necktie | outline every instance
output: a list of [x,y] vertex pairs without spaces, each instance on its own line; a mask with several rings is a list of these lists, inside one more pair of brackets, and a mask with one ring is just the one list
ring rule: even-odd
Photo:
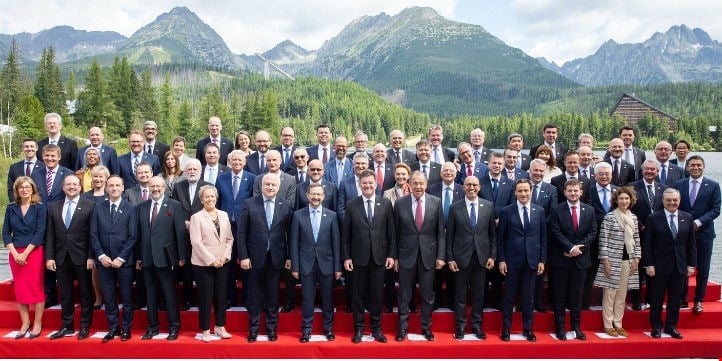
[[654,203],[654,194],[652,185],[647,185],[648,199],[650,207],[650,213],[653,213],[655,204]]
[[583,176],[587,178],[588,178],[588,176],[587,169],[583,169],[582,172]]
[[51,194],[52,190],[53,180],[53,176],[54,170],[48,170],[46,178],[46,191],[48,196]]
[[612,178],[612,183],[616,185],[619,185],[619,160],[615,160],[614,163]]
[[519,153],[519,157],[518,155],[517,160],[516,167],[517,167],[521,169],[522,169],[522,155],[520,151]]
[[115,203],[112,203],[110,213],[111,221],[112,223],[117,215],[117,208]]
[[415,221],[417,230],[420,232],[423,224],[423,215],[422,200],[419,196],[419,198],[416,198],[417,204],[415,214]]
[[373,217],[372,202],[371,200],[367,200],[367,204],[366,208],[367,216],[369,224],[372,222]]
[[529,218],[528,211],[526,206],[523,206],[523,225],[525,232],[528,228],[529,222]]
[[470,211],[470,228],[474,231],[476,230],[477,218],[476,212],[475,209],[475,203],[470,203],[471,208]]
[[442,163],[441,160],[439,153],[439,150],[436,146],[433,151],[434,153],[434,161],[441,164]]
[[68,229],[70,225],[72,217],[72,208],[74,202],[75,201],[71,200],[67,202],[66,203],[67,207],[64,219],[64,221],[66,229]]
[[445,222],[445,224],[448,218],[448,214],[452,196],[451,193],[451,189],[450,187],[446,187],[445,191],[443,207],[443,214]]
[[344,175],[344,166],[342,161],[339,161],[337,167],[337,188],[342,183]]
[[153,206],[151,218],[151,225],[154,225],[156,221],[158,213],[158,202],[153,202]]
[[239,182],[240,180],[238,175],[234,176],[232,185],[233,189],[233,198],[235,199],[238,193],[239,186]]
[[324,164],[328,162],[328,152],[326,147],[323,147],[322,161]]
[[631,164],[634,165],[633,155],[632,148],[626,148],[625,153],[625,160]]
[[427,165],[423,165],[422,168],[423,166],[423,172],[426,178],[427,178],[428,180],[429,176],[427,168]]
[[54,140],[50,140],[49,143],[55,145],[56,143],[56,141]]
[[498,181],[496,178],[492,178],[492,191],[494,200],[496,200],[498,193]]
[[667,171],[666,166],[665,164],[661,164],[661,166],[662,168],[660,177],[661,183],[666,185],[667,175]]
[[149,143],[147,146],[147,153],[149,154],[153,154],[152,149],[152,147]]
[[290,149],[286,148],[284,150],[285,154],[284,159],[284,165],[288,165],[290,160]]
[[32,171],[31,164],[32,166],[32,162],[27,161],[25,162],[26,166],[25,171],[25,176],[30,177]]
[[470,176],[472,176],[472,169],[470,165],[468,164],[464,165],[466,166],[467,172],[467,177]]
[[533,186],[533,195],[532,195],[534,202],[536,202],[538,201],[539,191],[538,193],[539,188],[538,184],[537,184]]
[[135,178],[137,166],[139,163],[139,157],[138,155],[134,155],[133,168],[133,175]]
[[395,153],[396,153],[397,163],[402,163],[403,161],[401,157],[401,152],[397,150]]
[[264,154],[260,154],[259,161],[259,168],[261,173],[265,173],[266,171],[266,165],[265,156]]
[[677,227],[675,223],[675,214],[670,214],[670,222],[669,220],[670,230],[671,230],[674,237],[676,238],[677,236],[678,231]]
[[577,207],[575,206],[571,206],[571,213],[574,230],[575,232],[578,231],[578,216],[576,210]]
[[568,178],[571,180],[577,180],[576,176],[572,176]]
[[300,171],[299,173],[299,177],[300,183],[303,183],[305,180],[304,173],[305,173],[304,171]]
[[270,230],[273,218],[273,205],[271,200],[266,200],[265,203],[265,209],[266,221],[268,229]]
[[209,183],[214,184],[215,184],[215,172],[213,167],[209,167],[208,170],[208,179]]
[[515,181],[515,172],[512,170],[507,170],[508,176],[509,179],[513,181],[514,179]]
[[148,199],[147,194],[147,189],[143,189],[142,192],[142,198],[145,202]]
[[696,200],[698,189],[698,181],[696,180],[692,180],[692,185],[689,196],[690,202],[690,206],[694,206],[694,204]]
[[609,203],[607,195],[607,188],[603,188],[602,191],[603,193],[602,206],[606,214],[609,210]]
[[218,142],[217,138],[212,138],[212,143],[217,145],[218,143]]
[[378,186],[378,189],[383,189],[383,177],[382,166],[377,164],[376,167],[376,178]]
[[474,150],[474,157],[476,163],[477,161],[477,164],[480,160],[480,153],[477,149],[475,152]]
[[317,213],[319,212],[318,210],[314,209],[312,209],[312,213],[311,214],[312,218],[311,220],[314,240],[316,243],[318,239],[319,227],[319,217]]

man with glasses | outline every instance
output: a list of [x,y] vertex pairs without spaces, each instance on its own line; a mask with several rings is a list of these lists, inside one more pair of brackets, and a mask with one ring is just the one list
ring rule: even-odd
[[661,141],[656,144],[654,152],[656,160],[659,162],[660,167],[659,172],[656,180],[668,187],[672,187],[679,180],[685,177],[684,170],[680,167],[671,163],[670,161],[670,157],[672,153],[672,147],[670,143],[666,141]]
[[256,151],[247,156],[246,161],[245,170],[255,175],[259,175],[268,171],[266,155],[267,152],[270,148],[272,142],[270,134],[264,130],[260,130],[256,132],[255,139]]
[[293,156],[293,168],[286,172],[288,174],[294,177],[297,184],[305,183],[309,176],[308,161],[308,154],[306,150],[301,148],[299,148],[294,151]]
[[152,121],[146,121],[143,126],[143,132],[145,136],[145,144],[144,146],[147,153],[155,155],[158,159],[162,159],[166,153],[171,148],[166,144],[156,139],[158,131],[158,127],[156,122]]
[[158,159],[155,155],[145,152],[144,147],[144,137],[142,133],[138,131],[131,131],[128,138],[131,152],[121,155],[118,159],[120,170],[120,175],[124,182],[124,188],[129,189],[135,187],[138,183],[136,176],[136,169],[138,164],[143,163],[147,163],[151,165],[153,175],[158,175],[161,171],[160,163]]
[[324,165],[324,180],[335,184],[339,189],[344,179],[354,174],[353,171],[353,160],[346,159],[346,153],[348,146],[348,140],[343,136],[338,136],[334,142],[335,158],[325,164]]
[[282,156],[282,171],[288,173],[294,167],[293,158],[294,151],[299,148],[295,144],[295,130],[291,127],[284,127],[281,131],[280,136],[281,140],[281,144],[273,148],[279,152]]

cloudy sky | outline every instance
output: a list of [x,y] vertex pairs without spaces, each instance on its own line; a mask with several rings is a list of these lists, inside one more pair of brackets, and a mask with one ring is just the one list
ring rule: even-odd
[[685,24],[691,28],[698,27],[708,32],[713,39],[722,41],[722,23],[718,20],[722,12],[722,0],[693,0],[689,1],[661,0],[434,0],[188,0],[93,0],[3,0],[3,14],[0,18],[0,33],[36,32],[58,25],[69,25],[81,30],[112,30],[128,36],[163,13],[176,6],[186,6],[219,33],[233,52],[249,54],[266,51],[287,38],[309,50],[316,49],[354,19],[366,15],[376,15],[383,12],[393,16],[408,6],[428,6],[434,8],[443,16],[452,20],[480,25],[509,45],[519,48],[534,57],[542,56],[561,64],[566,61],[593,54],[603,42],[612,38],[619,43],[635,43],[644,41],[656,32],[664,32],[674,25]]

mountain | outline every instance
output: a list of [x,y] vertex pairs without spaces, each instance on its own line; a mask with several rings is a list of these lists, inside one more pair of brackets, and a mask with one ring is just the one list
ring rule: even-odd
[[[285,71],[289,73],[297,73],[300,68],[313,62],[316,57],[316,51],[309,51],[287,39],[277,45],[273,48],[261,54],[264,58],[268,59]],[[240,55],[240,58],[260,71],[264,69],[264,63],[261,59],[254,55]]]
[[612,40],[605,42],[593,55],[565,63],[561,68],[561,73],[571,79],[585,85],[636,84],[655,84],[669,82],[695,82],[716,83],[722,81],[722,46],[718,41],[712,40],[706,32],[698,28],[691,29],[685,25],[672,26],[665,34],[657,32],[644,42],[636,44],[619,44]]
[[550,61],[548,60],[544,57],[536,57],[537,61],[544,67],[556,73],[562,74],[561,73],[561,67],[558,66],[554,61]]
[[0,34],[0,56],[4,59],[14,37],[21,51],[21,57],[26,60],[39,61],[44,48],[50,47],[54,49],[57,63],[70,61],[103,53],[114,51],[128,39],[117,32],[107,31],[93,31],[77,30],[69,26],[58,26],[33,34],[25,32],[11,35]]

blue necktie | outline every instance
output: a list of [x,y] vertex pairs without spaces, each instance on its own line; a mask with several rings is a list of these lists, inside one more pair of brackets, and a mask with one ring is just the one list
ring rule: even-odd
[[367,207],[366,212],[367,210],[367,216],[369,224],[372,222],[373,216],[372,206],[372,202],[373,201],[369,200],[367,202]]
[[117,208],[115,203],[111,204],[111,212],[110,210],[111,223],[114,220],[117,215]]
[[666,165],[664,164],[661,165],[662,169],[660,179],[662,184],[666,184],[667,176],[667,172]]
[[445,191],[443,209],[443,214],[445,223],[447,222],[448,218],[448,214],[450,205],[451,193],[451,189],[450,187],[446,187]]
[[66,203],[67,207],[64,219],[64,223],[66,227],[66,229],[68,229],[70,225],[72,217],[72,206],[74,202],[74,201],[71,200]]
[[232,185],[233,191],[232,189],[233,195],[233,199],[235,199],[238,193],[239,187],[239,176],[235,175],[237,176],[234,176]]
[[319,211],[315,209],[312,209],[311,217],[312,229],[313,233],[314,241],[317,242],[320,225],[318,213]]
[[675,216],[675,214],[670,214],[670,228],[674,237],[676,238],[677,236],[678,230],[674,220]]
[[527,231],[529,224],[529,218],[528,211],[526,206],[523,206],[523,222],[524,222],[523,226],[525,231]]
[[498,180],[494,178],[492,180],[492,186],[493,198],[495,202],[498,194]]
[[473,230],[471,231],[476,231],[476,225],[477,217],[475,209],[475,203],[471,203],[470,206],[471,206],[470,215],[470,228]]
[[269,230],[270,230],[273,218],[273,205],[271,200],[266,200],[265,203],[265,211],[267,226]]
[[266,155],[262,154],[260,156],[260,162],[259,166],[261,174],[266,172],[266,165],[265,156]]
[[602,189],[603,193],[602,206],[605,212],[605,213],[609,211],[609,203],[607,195],[607,189],[605,188]]
[[285,153],[284,166],[287,166],[289,164],[290,158],[290,150],[287,148],[285,148],[284,151]]

